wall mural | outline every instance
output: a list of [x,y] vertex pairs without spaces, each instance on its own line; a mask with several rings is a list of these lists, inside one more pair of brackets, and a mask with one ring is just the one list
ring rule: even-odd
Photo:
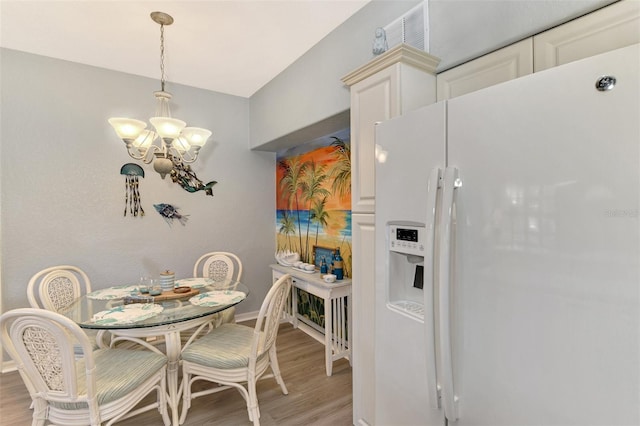
[[[351,173],[349,128],[314,140],[277,154],[276,183],[276,233],[277,251],[289,251],[299,253],[303,262],[319,264],[314,257],[314,247],[319,246],[331,250],[339,247],[344,263],[344,277],[351,277],[352,254],[351,235]],[[299,289],[298,313],[324,328],[324,309],[322,300]]]

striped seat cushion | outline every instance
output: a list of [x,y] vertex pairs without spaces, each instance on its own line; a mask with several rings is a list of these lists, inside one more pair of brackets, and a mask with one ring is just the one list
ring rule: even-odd
[[[84,330],[83,330],[89,339],[91,345],[94,350],[99,348],[98,344],[97,343],[97,338],[98,330],[86,329]],[[74,347],[74,353],[76,357],[80,357],[83,355],[83,351],[81,345],[79,344],[75,344]]]
[[[93,352],[95,363],[97,395],[97,403],[101,405],[114,401],[126,395],[141,385],[167,363],[166,356],[147,351],[142,351],[119,349],[99,349]],[[86,394],[85,363],[83,358],[76,362],[76,369],[78,376],[78,394]],[[85,402],[69,403],[52,402],[51,405],[63,409],[73,410],[87,408],[88,406]]]
[[249,362],[249,358],[254,329],[246,326],[235,324],[225,323],[211,331],[210,333],[197,340],[186,348],[182,354],[182,360],[214,368],[223,369],[231,369],[247,367]]

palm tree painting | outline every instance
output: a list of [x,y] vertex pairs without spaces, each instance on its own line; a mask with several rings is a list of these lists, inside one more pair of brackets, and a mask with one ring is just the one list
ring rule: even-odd
[[276,239],[278,251],[290,251],[299,253],[303,262],[315,263],[313,246],[318,246],[332,249],[339,248],[345,264],[345,276],[351,276],[351,183],[349,129],[345,129],[339,132],[302,144],[294,148],[278,153],[276,175],[277,190]]
[[[320,260],[314,259],[314,247],[320,247],[332,250],[339,247],[343,260],[345,277],[351,277],[351,166],[349,132],[349,128],[302,144],[297,147],[277,153],[276,184],[276,242],[278,251],[290,251],[300,253],[301,261],[319,264]],[[298,289],[298,314],[320,327],[324,327],[324,309],[323,300]]]

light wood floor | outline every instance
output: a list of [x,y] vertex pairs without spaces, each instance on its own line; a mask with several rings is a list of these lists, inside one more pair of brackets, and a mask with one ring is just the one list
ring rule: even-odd
[[[289,395],[283,395],[274,379],[266,379],[259,382],[257,390],[261,415],[260,421],[263,426],[283,425],[300,426],[304,425],[331,426],[352,425],[352,387],[351,368],[348,361],[344,359],[334,362],[333,375],[328,378],[325,373],[324,346],[288,323],[281,325],[277,342],[277,352],[283,378],[289,391]],[[244,401],[236,389],[229,390],[194,399],[184,426],[250,425]],[[31,424],[30,399],[18,372],[0,374],[0,426],[19,426]],[[120,426],[134,426],[163,425],[158,411],[150,411],[119,423]]]

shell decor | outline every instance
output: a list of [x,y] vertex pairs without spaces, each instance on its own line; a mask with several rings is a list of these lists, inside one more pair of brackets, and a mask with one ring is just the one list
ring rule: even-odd
[[132,163],[127,163],[122,166],[119,173],[126,176],[125,191],[125,203],[124,216],[126,216],[128,210],[132,216],[136,217],[139,216],[144,216],[145,214],[141,204],[141,197],[139,191],[139,179],[140,177],[144,178],[144,171],[139,165]]

